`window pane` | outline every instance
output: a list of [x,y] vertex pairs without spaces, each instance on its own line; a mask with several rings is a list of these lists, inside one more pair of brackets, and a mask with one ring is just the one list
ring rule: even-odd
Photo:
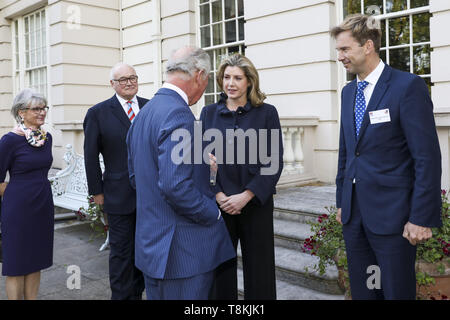
[[213,104],[215,102],[214,99],[214,95],[205,95],[205,105]]
[[200,0],[200,3],[205,3],[209,1],[210,0]]
[[244,39],[244,34],[245,36],[244,29],[244,19],[239,19],[238,24],[239,22],[239,41],[243,41]]
[[364,3],[364,13],[368,15],[378,15],[383,13],[383,0],[365,0]]
[[238,0],[238,16],[244,16],[244,7],[243,0]]
[[361,13],[361,1],[359,0],[343,0],[344,8],[344,17],[348,15],[357,13]]
[[398,49],[390,49],[389,51],[390,61],[389,65],[400,70],[410,72],[410,49],[408,48],[402,48]]
[[222,23],[217,24],[213,25],[213,45],[219,45],[223,43],[223,30]]
[[207,87],[205,92],[208,93],[214,93],[214,72],[210,72],[209,77],[209,79]]
[[410,0],[411,4],[411,8],[415,8],[424,6],[428,6],[429,4],[429,0]]
[[231,55],[235,53],[239,53],[239,46],[235,46],[233,47],[229,47],[228,49],[229,55]]
[[236,11],[235,0],[225,0],[225,19],[235,18],[236,16]]
[[226,58],[227,54],[226,53],[226,49],[224,48],[219,49],[215,50],[216,58],[216,70],[218,70],[220,65],[224,58]]
[[408,44],[409,42],[409,17],[407,16],[405,17],[395,18],[393,19],[389,19],[389,45],[392,46],[403,44]]
[[201,31],[201,46],[203,47],[207,47],[211,46],[210,27],[208,26],[209,27],[204,27],[200,29]]
[[387,13],[405,10],[407,9],[407,0],[386,0],[386,11]]
[[386,50],[381,50],[380,53],[380,59],[384,62],[386,63]]
[[235,42],[236,40],[236,20],[233,20],[225,23],[226,39],[226,43]]
[[414,60],[414,73],[419,75],[430,74],[431,74],[430,63],[430,48],[429,44],[424,46],[418,46],[413,48],[414,57],[413,62]]
[[207,51],[208,54],[210,58],[211,70],[214,70],[214,52],[212,51]]
[[384,19],[380,21],[381,31],[381,47],[386,47],[386,19],[385,21]]
[[223,20],[222,13],[222,0],[217,0],[219,1],[212,2],[212,20],[213,22],[217,22]]
[[209,4],[204,5],[200,6],[200,25],[205,25],[210,23],[210,11]]
[[425,42],[430,41],[430,27],[429,29],[430,14],[428,13],[422,13],[424,14],[413,15],[413,41],[414,43]]

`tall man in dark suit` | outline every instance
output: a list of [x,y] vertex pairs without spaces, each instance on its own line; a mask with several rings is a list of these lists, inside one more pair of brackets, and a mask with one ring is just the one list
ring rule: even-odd
[[[343,231],[347,254],[351,291],[353,299],[415,299],[416,291],[415,270],[416,244],[431,237],[431,227],[441,226],[440,214],[441,158],[433,112],[433,106],[425,82],[418,76],[394,69],[382,62],[379,57],[381,33],[378,22],[372,17],[361,15],[351,15],[342,24],[332,29],[331,33],[336,40],[338,59],[350,73],[356,74],[357,78],[343,88],[341,99],[341,119],[336,200],[338,211],[337,220],[343,224]],[[377,275],[381,275],[381,282],[377,281]]]
[[223,262],[235,257],[233,246],[225,224],[215,201],[215,195],[209,185],[209,167],[205,163],[193,164],[194,146],[194,126],[195,118],[189,107],[199,100],[207,86],[210,67],[210,61],[207,53],[197,48],[185,47],[176,51],[169,60],[166,67],[167,81],[140,113],[131,127],[127,138],[130,178],[137,191],[136,266],[144,273],[148,299],[154,300],[167,299],[208,299],[210,289],[212,285],[214,269]]
[[[141,300],[144,287],[144,281],[142,273],[135,266],[134,252],[136,220],[136,197],[135,190],[130,186],[127,158],[126,136],[129,128],[135,117],[148,100],[137,96],[138,86],[138,77],[133,67],[123,63],[119,63],[112,68],[110,76],[110,83],[116,94],[109,99],[94,106],[88,110],[83,124],[85,136],[84,145],[84,155],[89,194],[94,195],[95,204],[103,205],[104,211],[107,215],[109,227],[110,253],[109,261],[110,283],[113,300]],[[104,158],[105,170],[103,177],[100,167],[99,157],[100,152]]]

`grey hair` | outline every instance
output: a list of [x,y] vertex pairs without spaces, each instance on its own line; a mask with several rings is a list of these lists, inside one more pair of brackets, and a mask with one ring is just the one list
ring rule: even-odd
[[110,73],[110,80],[114,80],[115,73],[119,67],[124,66],[124,65],[129,67],[135,71],[136,74],[136,71],[134,67],[126,63],[122,62],[118,62],[111,68]]
[[47,105],[47,100],[44,95],[29,88],[26,88],[19,92],[16,96],[13,101],[13,105],[11,109],[11,113],[17,122],[20,123],[23,121],[19,114],[19,111],[24,110],[29,107],[33,105]]
[[166,74],[170,74],[177,71],[186,74],[189,78],[193,78],[195,71],[204,71],[204,78],[208,77],[211,69],[210,58],[208,54],[203,49],[195,47],[185,47],[187,52],[182,54],[175,54],[179,51],[173,53],[169,59],[166,66]]

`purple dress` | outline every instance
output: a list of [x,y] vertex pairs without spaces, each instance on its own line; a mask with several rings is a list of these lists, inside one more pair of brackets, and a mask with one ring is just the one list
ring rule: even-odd
[[48,178],[48,172],[52,163],[52,137],[48,133],[48,139],[42,147],[37,148],[28,144],[24,136],[20,136],[11,132],[2,137],[0,141],[0,182],[4,181],[6,173],[9,170],[10,180],[7,186],[2,200],[1,215],[2,247],[3,257],[2,276],[21,276],[36,272],[49,267],[53,264],[54,209],[51,187]]

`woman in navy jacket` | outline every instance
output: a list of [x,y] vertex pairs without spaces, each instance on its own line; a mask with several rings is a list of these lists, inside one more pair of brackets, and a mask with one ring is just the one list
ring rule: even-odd
[[[216,189],[216,200],[220,207],[235,249],[240,239],[242,255],[244,276],[244,299],[276,299],[273,221],[273,195],[283,167],[283,151],[280,121],[275,107],[263,102],[266,97],[259,89],[259,77],[256,69],[249,59],[239,54],[234,54],[222,62],[217,73],[217,82],[222,91],[220,102],[204,107],[200,117],[204,132],[209,129],[218,129],[222,134],[222,150],[214,150],[218,165]],[[215,299],[237,299],[237,259],[235,258],[219,266],[216,272],[215,284],[211,296]]]

